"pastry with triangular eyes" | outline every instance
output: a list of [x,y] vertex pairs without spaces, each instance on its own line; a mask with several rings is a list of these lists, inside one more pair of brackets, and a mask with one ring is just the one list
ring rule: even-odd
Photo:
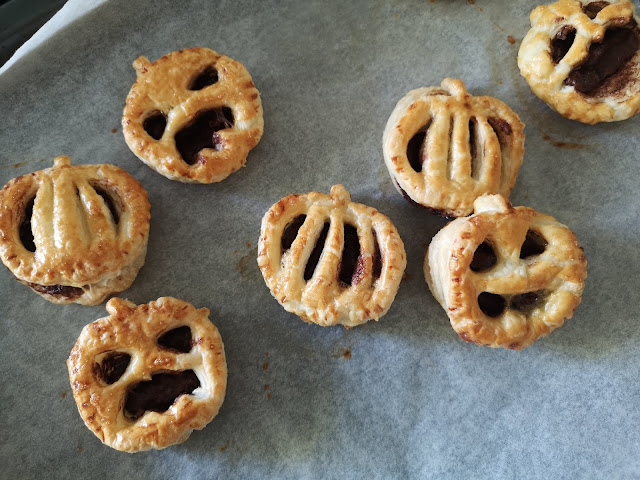
[[118,298],[112,298],[106,305],[109,316],[95,321],[84,327],[67,361],[71,385],[78,410],[86,424],[102,442],[117,450],[131,452],[163,448],[186,441],[194,429],[202,429],[216,416],[224,400],[227,381],[227,367],[222,339],[217,329],[208,318],[209,310],[205,308],[197,309],[187,302],[171,297],[163,297],[141,306]]
[[324,326],[340,324],[346,327],[357,326],[371,319],[377,320],[387,312],[395,297],[406,266],[406,257],[403,243],[395,227],[387,217],[373,208],[351,201],[350,195],[342,185],[334,185],[330,195],[315,192],[299,195],[289,195],[272,206],[263,217],[258,250],[258,263],[266,283],[272,294],[285,309],[306,321]]
[[16,279],[51,302],[60,304],[75,303],[86,305],[98,305],[109,295],[129,288],[145,260],[149,231],[150,207],[146,191],[138,181],[125,171],[113,165],[72,165],[68,156],[55,157],[54,167],[12,179],[0,192],[0,258]]
[[447,313],[453,328],[464,341],[492,347],[501,347],[519,350],[532,344],[535,340],[559,327],[573,315],[580,302],[587,274],[584,253],[573,232],[553,218],[526,207],[514,207],[500,195],[484,195],[474,202],[475,213],[471,216],[454,220],[435,235],[428,248],[424,266],[425,278],[433,295]]
[[468,94],[461,80],[447,78],[443,80],[440,87],[419,88],[410,92],[399,101],[388,120],[383,136],[383,152],[386,165],[397,189],[409,202],[446,217],[466,216],[473,211],[473,202],[478,196],[489,193],[498,193],[508,197],[514,185],[524,154],[524,126],[517,115],[506,104],[492,97],[475,97]]
[[169,179],[191,183],[208,183],[219,182],[245,165],[249,151],[259,143],[263,132],[263,112],[260,97],[249,73],[241,63],[207,48],[191,48],[169,53],[152,63],[145,57],[138,58],[133,64],[138,76],[127,97],[122,119],[125,141],[133,153],[146,164]]
[[535,94],[564,117],[588,124],[624,120],[640,112],[640,20],[635,14],[635,6],[631,0],[561,0],[552,4],[538,7],[530,14],[531,28],[523,40],[518,55],[518,64],[521,73]]

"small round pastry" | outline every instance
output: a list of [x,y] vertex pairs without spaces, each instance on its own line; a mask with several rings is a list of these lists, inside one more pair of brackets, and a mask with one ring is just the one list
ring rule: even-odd
[[122,120],[123,131],[126,142],[134,154],[146,164],[169,179],[191,183],[211,183],[220,181],[244,166],[249,151],[259,143],[263,132],[263,113],[260,97],[250,75],[241,63],[206,48],[191,48],[170,53],[152,63],[144,57],[139,58],[132,64],[139,75],[127,98]]
[[272,206],[263,217],[258,249],[258,263],[266,283],[272,294],[285,309],[306,321],[324,326],[340,324],[346,327],[357,326],[371,319],[377,320],[388,311],[396,295],[406,264],[404,245],[395,227],[387,217],[373,208],[352,202],[349,194],[342,185],[334,185],[330,196],[315,192],[302,195],[289,195]]
[[60,304],[75,303],[86,305],[98,305],[109,295],[129,288],[145,260],[149,229],[150,207],[146,192],[140,183],[124,170],[110,164],[71,166],[69,156],[55,157],[54,167],[12,179],[0,192],[0,258],[17,280],[26,285],[49,301]]
[[453,328],[463,340],[481,345],[514,349],[523,349],[560,326],[572,316],[580,301],[587,273],[584,253],[573,232],[553,218],[526,207],[514,207],[500,195],[486,195],[478,198],[474,204],[475,214],[469,217],[456,219],[435,235],[428,248],[424,266],[425,278],[433,295],[447,313]]
[[553,4],[535,8],[530,15],[531,27],[519,48],[518,63],[521,73],[537,96],[564,117],[588,124],[624,120],[636,114],[640,109],[640,30],[633,2],[626,0],[596,1],[581,0],[561,0]]
[[412,91],[399,101],[388,120],[383,136],[383,152],[386,165],[397,189],[409,202],[446,217],[466,216],[473,211],[473,202],[478,196],[488,193],[500,193],[507,198],[514,186],[524,153],[524,125],[516,114],[503,102],[491,97],[474,97],[468,94],[461,80],[447,78],[443,80],[440,87],[421,88]]
[[85,423],[103,443],[117,450],[131,452],[163,448],[186,441],[194,429],[202,429],[216,416],[224,400],[227,380],[227,369],[223,343],[217,328],[208,320],[209,310],[205,308],[197,309],[187,302],[169,297],[163,297],[150,303],[137,306],[131,302],[116,298],[110,299],[106,306],[109,316],[98,320],[84,327],[67,361],[72,390],[79,412]]

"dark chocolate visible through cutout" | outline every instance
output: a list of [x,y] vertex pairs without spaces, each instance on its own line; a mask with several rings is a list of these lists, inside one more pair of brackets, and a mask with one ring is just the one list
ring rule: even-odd
[[484,314],[490,317],[497,317],[501,315],[506,308],[507,304],[506,300],[500,295],[494,294],[487,292],[481,292],[477,299],[480,309]]
[[175,141],[177,149],[182,158],[187,164],[192,165],[201,160],[199,153],[202,149],[211,148],[222,149],[222,144],[220,139],[216,132],[233,126],[234,122],[233,111],[228,107],[220,107],[214,109],[202,111],[197,114],[192,122],[181,129],[175,136]]
[[526,312],[532,309],[542,297],[542,292],[526,292],[526,293],[515,295],[511,298],[509,307],[519,311]]
[[469,134],[470,159],[471,169],[471,177],[475,179],[479,176],[482,164],[482,157],[478,142],[477,120],[475,117],[471,117],[468,124]]
[[92,185],[93,188],[99,196],[103,199],[111,214],[114,224],[117,226],[119,223],[120,218],[119,213],[113,198],[111,194],[101,187],[93,184]]
[[36,245],[35,245],[31,222],[32,220],[34,204],[35,200],[35,195],[25,206],[24,215],[22,219],[20,224],[19,231],[20,240],[27,251],[32,252],[36,252]]
[[606,30],[603,41],[599,43],[594,43],[590,45],[587,58],[578,66],[572,70],[565,81],[566,85],[574,86],[575,90],[584,94],[588,94],[596,89],[609,77],[621,70],[637,51],[640,43],[640,35],[638,31],[636,22],[632,19],[627,25],[617,28],[610,28]]
[[569,25],[563,25],[552,40],[550,46],[550,51],[553,63],[558,64],[565,56],[573,44],[576,33],[576,29]]
[[135,420],[143,416],[146,411],[164,412],[170,408],[181,395],[186,394],[190,394],[201,385],[197,376],[193,370],[188,370],[180,372],[155,373],[150,380],[137,383],[127,394],[124,405],[124,413],[127,418]]
[[218,80],[218,73],[216,69],[212,66],[207,66],[204,70],[197,75],[191,82],[188,87],[189,90],[195,91],[200,90],[208,86],[215,84]]
[[144,120],[143,125],[144,130],[155,140],[160,140],[165,130],[167,122],[166,116],[162,112],[158,111],[154,111]]
[[311,254],[305,268],[304,275],[304,280],[307,281],[311,279],[321,256],[328,233],[330,226],[330,222],[325,222],[323,228]]
[[523,259],[543,253],[546,248],[548,244],[544,237],[540,233],[530,230],[528,230],[524,241],[520,251],[520,258]]
[[484,242],[479,245],[474,253],[474,255],[470,265],[470,269],[475,272],[479,272],[487,270],[493,267],[497,262],[497,257],[493,248],[489,242],[485,240]]
[[381,275],[383,260],[376,232],[374,231],[373,235],[374,241],[374,254],[372,260],[373,265],[372,268],[372,274],[373,282],[375,282]]
[[409,141],[407,147],[407,158],[413,170],[418,173],[422,171],[424,158],[425,140],[427,136],[428,130],[431,124],[431,119],[429,122],[417,132]]
[[285,229],[284,229],[281,241],[281,248],[283,252],[290,248],[297,237],[299,230],[302,226],[306,219],[306,215],[302,214],[303,215],[299,215],[286,225]]
[[364,268],[364,261],[360,254],[360,243],[358,237],[357,228],[349,224],[344,224],[344,243],[339,272],[338,277],[340,281],[347,285],[357,284],[363,274]]
[[164,333],[158,338],[157,343],[162,347],[168,349],[175,350],[182,353],[187,353],[191,350],[193,343],[191,330],[189,326],[182,326],[170,330]]
[[131,358],[129,354],[121,352],[112,352],[103,358],[102,362],[94,364],[94,372],[98,378],[108,385],[112,384],[119,380],[126,370],[130,362]]
[[83,288],[56,284],[58,285],[42,285],[34,283],[28,282],[28,286],[38,293],[50,295],[55,297],[64,298],[68,300],[72,300],[77,298],[84,294]]
[[590,19],[594,19],[600,11],[610,4],[608,1],[595,1],[582,6],[582,10]]

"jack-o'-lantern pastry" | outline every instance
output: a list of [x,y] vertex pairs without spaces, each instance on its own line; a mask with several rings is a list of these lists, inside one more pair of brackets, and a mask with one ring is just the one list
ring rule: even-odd
[[108,317],[102,318],[84,327],[67,361],[72,390],[79,412],[85,423],[102,442],[120,451],[134,452],[152,449],[160,449],[185,441],[194,429],[202,429],[216,416],[224,400],[227,381],[227,370],[223,342],[218,331],[208,318],[209,310],[205,308],[197,309],[187,302],[169,297],[162,297],[155,301],[137,306],[131,302],[113,297],[107,304]]
[[443,80],[440,87],[421,88],[412,91],[399,101],[388,120],[383,136],[383,152],[386,165],[397,189],[409,202],[424,207],[433,212],[448,217],[466,216],[472,212],[474,200],[479,196],[488,193],[500,193],[507,198],[514,186],[524,153],[524,125],[516,114],[503,102],[491,97],[474,97],[468,94],[462,81],[448,78]]
[[572,316],[580,301],[587,273],[584,253],[573,232],[553,218],[526,207],[514,207],[500,195],[486,195],[477,199],[474,205],[475,213],[471,217],[455,219],[434,236],[428,249],[424,265],[425,278],[435,298],[447,312],[452,326],[463,340],[481,345],[518,349],[527,347],[540,337],[548,334]]
[[404,245],[395,227],[387,217],[373,208],[352,202],[349,194],[342,185],[334,185],[330,195],[313,192],[301,195],[289,195],[272,206],[263,217],[258,249],[258,263],[266,283],[272,294],[287,311],[296,314],[304,320],[324,326],[340,324],[349,328],[373,319],[377,320],[388,311],[396,295],[406,264]]
[[249,73],[241,63],[206,48],[191,48],[170,53],[152,63],[144,57],[138,58],[133,64],[138,76],[127,98],[122,120],[123,131],[126,142],[134,154],[157,172],[173,180],[192,183],[208,183],[219,182],[245,165],[248,152],[259,143],[263,132],[263,113],[260,97]]
[[130,174],[112,164],[72,166],[68,156],[55,157],[54,167],[12,179],[0,192],[0,257],[15,278],[51,302],[60,304],[73,303],[92,305],[101,303],[108,295],[125,290],[131,285],[145,260],[149,229],[150,207],[146,191]]
[[561,0],[553,4],[538,7],[530,14],[531,28],[525,37],[519,50],[518,63],[522,75],[527,81],[534,93],[560,114],[570,119],[589,124],[623,120],[635,115],[640,109],[640,30],[633,2],[628,0],[595,1],[583,0]]

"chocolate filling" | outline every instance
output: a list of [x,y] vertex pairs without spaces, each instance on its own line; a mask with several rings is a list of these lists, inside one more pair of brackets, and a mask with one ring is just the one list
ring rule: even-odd
[[506,300],[500,295],[494,294],[487,292],[482,292],[478,297],[478,303],[481,310],[484,314],[490,317],[497,317],[503,313],[506,308]]
[[69,300],[72,300],[81,296],[85,292],[82,288],[70,286],[60,285],[42,285],[28,282],[28,286],[38,293],[50,295],[56,297],[65,298]]
[[491,117],[486,119],[494,131],[500,143],[501,147],[503,147],[508,143],[508,138],[513,133],[511,125],[505,120],[501,118],[495,117]]
[[422,171],[422,166],[424,159],[424,144],[428,130],[431,124],[431,119],[428,124],[423,127],[412,137],[407,146],[407,158],[413,170],[418,173]]
[[609,2],[605,1],[595,1],[588,4],[582,6],[582,10],[590,19],[594,19],[600,11],[610,4]]
[[103,359],[101,363],[94,364],[94,374],[106,384],[110,385],[119,380],[126,370],[130,362],[131,358],[130,354],[119,352],[112,352]]
[[340,281],[347,285],[357,284],[364,271],[364,261],[360,254],[360,245],[356,227],[345,223],[344,228],[344,244],[338,277]]
[[572,26],[564,25],[560,29],[556,34],[550,45],[551,49],[550,51],[553,63],[558,64],[565,56],[571,47],[575,39],[576,31]]
[[191,349],[193,344],[191,330],[189,326],[181,326],[168,331],[163,334],[158,338],[157,343],[162,347],[168,349],[175,350],[182,353],[188,353]]
[[188,89],[194,91],[200,90],[208,86],[215,84],[218,80],[218,73],[216,69],[212,66],[208,66],[200,73],[193,79],[189,85]]
[[426,210],[430,213],[441,216],[446,219],[451,219],[456,218],[452,215],[451,215],[445,210],[428,207],[418,203],[411,198],[399,185],[394,178],[394,183],[406,201],[415,206]]
[[468,124],[470,153],[471,173],[471,178],[477,178],[480,172],[481,162],[481,156],[480,154],[477,136],[478,136],[477,129],[477,120],[475,117],[471,117]]
[[101,196],[109,210],[111,214],[114,224],[117,225],[119,224],[120,217],[114,201],[111,195],[107,191],[100,187],[96,185],[92,185],[97,194]]
[[164,373],[160,373],[153,375],[151,380],[138,383],[127,393],[125,401],[124,412],[126,417],[132,420],[139,419],[146,411],[165,412],[182,394],[190,394],[201,385],[193,369],[180,372]]
[[472,271],[477,272],[487,270],[493,267],[497,262],[497,257],[495,253],[493,248],[489,242],[485,241],[479,245],[474,253],[474,255],[470,267]]
[[299,230],[302,226],[306,219],[306,215],[303,214],[298,216],[286,225],[281,240],[281,248],[283,252],[290,248],[297,237]]
[[510,301],[510,308],[521,311],[527,311],[531,309],[542,297],[541,292],[528,292],[521,294],[513,296]]
[[28,251],[32,252],[36,252],[36,247],[32,230],[31,222],[32,220],[35,197],[26,204],[25,208],[24,215],[20,224],[19,231],[20,240],[23,245]]
[[182,158],[187,164],[192,165],[201,160],[199,152],[206,148],[215,148],[219,150],[222,148],[221,140],[216,133],[217,131],[229,128],[234,125],[233,111],[227,107],[222,107],[214,109],[199,112],[193,121],[179,131],[175,136],[176,147]]
[[602,84],[604,80],[618,72],[634,55],[638,49],[640,41],[636,22],[633,20],[626,25],[618,28],[610,28],[606,30],[603,41],[599,43],[592,43],[589,48],[588,56],[578,67],[571,71],[564,83],[573,87],[580,93],[588,94]]
[[547,242],[541,234],[535,231],[529,230],[526,235],[524,243],[521,247],[520,254],[520,258],[523,259],[533,256],[538,255],[544,252],[548,244]]
[[374,247],[375,247],[373,256],[372,260],[373,266],[372,271],[373,283],[381,276],[382,265],[383,261],[380,249],[378,240],[377,235],[374,230]]
[[330,226],[330,222],[325,222],[323,228],[319,237],[306,265],[304,273],[304,280],[307,281],[311,279],[318,263],[320,259],[328,233]]
[[159,111],[154,111],[144,120],[143,125],[144,130],[150,135],[153,139],[158,140],[162,137],[167,123],[167,119],[163,113]]

